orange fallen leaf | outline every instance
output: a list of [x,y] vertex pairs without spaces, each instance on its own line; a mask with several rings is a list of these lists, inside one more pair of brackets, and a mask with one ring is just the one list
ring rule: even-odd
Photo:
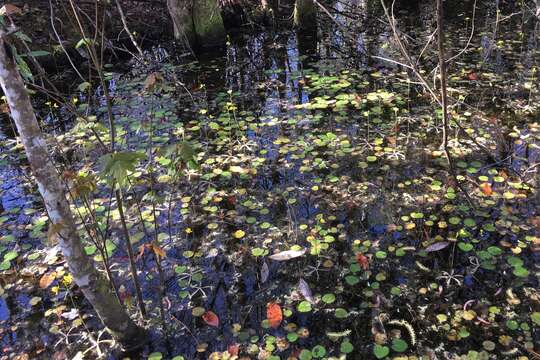
[[267,318],[271,327],[273,328],[277,328],[281,324],[283,317],[282,310],[279,304],[275,303],[268,303],[267,306]]
[[365,255],[360,252],[356,254],[356,259],[357,263],[361,266],[364,271],[368,270],[369,268],[369,260]]
[[41,289],[45,289],[49,287],[55,279],[57,274],[55,271],[51,271],[51,272],[44,274],[41,278],[39,282],[39,286]]
[[219,319],[217,315],[214,312],[210,311],[206,311],[202,316],[202,317],[206,324],[210,325],[208,326],[219,327]]
[[138,249],[138,255],[136,256],[136,260],[138,260],[142,258],[144,254],[146,247],[146,245],[144,244],[142,245],[140,245]]
[[155,254],[158,256],[162,258],[164,258],[166,257],[166,253],[165,252],[160,246],[155,243],[152,243],[152,248]]
[[480,184],[480,188],[485,195],[491,196],[493,193],[492,187],[490,183],[485,182],[485,183]]

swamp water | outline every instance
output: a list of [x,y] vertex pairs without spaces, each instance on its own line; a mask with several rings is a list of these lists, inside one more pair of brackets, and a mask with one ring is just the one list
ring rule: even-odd
[[[135,247],[153,339],[143,356],[228,359],[234,353],[262,359],[346,357],[356,359],[422,355],[448,357],[463,355],[467,359],[527,356],[540,351],[539,236],[538,166],[540,137],[537,72],[539,57],[537,22],[516,14],[493,27],[493,8],[478,9],[477,30],[469,48],[451,66],[449,78],[453,125],[449,140],[460,182],[471,198],[470,204],[450,175],[441,145],[440,111],[400,67],[379,58],[397,58],[390,36],[372,19],[357,23],[340,16],[324,26],[318,41],[288,32],[240,36],[229,45],[224,56],[195,63],[177,65],[172,55],[149,70],[136,68],[124,75],[110,73],[119,149],[145,155],[129,163],[124,191],[131,239]],[[3,354],[27,354],[31,358],[71,357],[96,343],[97,323],[73,286],[56,251],[47,249],[47,220],[40,205],[28,191],[13,140],[4,139],[2,152],[0,234],[2,263],[0,317]],[[89,222],[91,207],[97,230],[113,229],[106,237],[109,258],[122,300],[136,312],[119,215],[105,180],[99,180],[101,150],[95,134],[107,143],[106,106],[99,98],[88,109],[97,122],[77,121],[69,132],[54,134],[55,158],[60,160],[77,186],[97,183],[87,193],[87,207],[79,197],[74,211]],[[460,44],[450,52],[453,56],[467,43],[471,24],[462,10],[452,14],[450,44]],[[404,18],[406,28],[416,37],[430,33],[423,16]],[[160,320],[159,276],[155,259],[162,251],[164,328]],[[86,253],[102,260],[86,232],[80,232],[87,242]],[[436,65],[436,53],[428,49],[426,69]],[[87,356],[109,352],[105,341]],[[342,27],[359,26],[357,35],[343,34]]]

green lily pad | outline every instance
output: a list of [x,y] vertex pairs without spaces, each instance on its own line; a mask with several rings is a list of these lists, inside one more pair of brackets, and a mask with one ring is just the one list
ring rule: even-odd
[[378,359],[382,359],[386,358],[389,354],[390,352],[390,348],[386,346],[381,346],[383,345],[376,344],[373,349],[373,352],[376,358]]

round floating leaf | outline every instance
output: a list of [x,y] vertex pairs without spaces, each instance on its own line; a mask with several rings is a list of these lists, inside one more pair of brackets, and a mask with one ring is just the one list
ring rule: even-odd
[[10,261],[18,257],[18,252],[16,251],[8,251],[4,256],[4,261]]
[[300,302],[297,306],[297,310],[300,312],[304,313],[309,312],[312,310],[312,307],[310,302],[303,300],[305,301]]
[[246,233],[242,230],[238,230],[234,232],[233,235],[236,239],[240,239],[244,237]]
[[296,342],[297,341],[299,336],[298,335],[297,333],[293,332],[289,333],[288,332],[287,337],[288,341],[292,342]]
[[494,342],[487,340],[482,343],[483,348],[487,351],[491,351],[495,350],[496,344]]
[[331,293],[329,293],[324,295],[323,294],[322,300],[324,303],[329,304],[333,303],[336,299],[335,295]]
[[539,325],[540,325],[540,312],[533,312],[531,315],[531,320],[532,320],[534,324]]
[[407,350],[408,346],[407,342],[402,339],[396,338],[397,339],[393,339],[391,347],[393,348],[391,349],[397,352],[403,352]]
[[373,352],[377,359],[383,359],[387,357],[389,355],[390,351],[389,347],[376,344],[373,349]]
[[515,267],[513,271],[513,274],[518,277],[528,277],[529,275],[529,271],[526,269],[522,267]]
[[196,317],[199,317],[203,315],[206,311],[203,307],[196,307],[192,309],[192,315]]
[[348,316],[348,312],[343,308],[339,308],[335,309],[335,317],[340,319],[345,318]]
[[458,244],[458,248],[463,251],[465,252],[469,252],[469,251],[473,250],[474,246],[472,244],[463,242],[459,242]]
[[345,341],[341,343],[340,347],[340,351],[343,353],[348,354],[352,352],[354,348],[354,346],[349,341]]
[[510,320],[506,321],[506,326],[511,330],[517,330],[519,326],[518,322],[514,320]]
[[300,360],[311,360],[313,357],[311,351],[305,349],[301,351],[299,357]]
[[162,353],[158,352],[154,352],[152,353],[148,356],[148,360],[161,360],[163,357]]
[[326,348],[321,345],[316,345],[311,351],[312,354],[314,358],[323,358],[326,354]]
[[514,267],[521,267],[524,263],[522,259],[514,256],[511,256],[507,258],[507,260],[508,264]]
[[261,248],[253,248],[251,251],[252,255],[256,257],[263,256],[265,254],[266,250]]

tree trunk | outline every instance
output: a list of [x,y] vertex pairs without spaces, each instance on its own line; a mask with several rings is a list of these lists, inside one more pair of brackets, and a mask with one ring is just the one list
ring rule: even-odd
[[218,46],[225,44],[226,36],[224,24],[219,5],[217,0],[167,0],[168,8],[174,24],[176,39],[187,41],[192,48],[208,48]]
[[294,25],[300,29],[311,29],[316,28],[317,24],[317,11],[315,2],[312,0],[296,0],[294,10]]
[[6,33],[0,29],[0,84],[7,99],[11,114],[17,128],[40,193],[43,198],[50,220],[50,224],[57,232],[60,246],[74,280],[111,334],[123,345],[128,348],[134,348],[144,342],[145,330],[134,323],[118,300],[115,296],[104,276],[96,269],[96,265],[86,254],[67,200],[65,196],[65,189],[55,168],[49,157],[46,143],[43,137],[27,92],[12,56]]
[[184,41],[190,47],[195,45],[196,38],[192,15],[192,8],[190,0],[167,0],[168,9],[174,25],[174,36],[176,40]]
[[193,6],[193,19],[198,42],[198,45],[203,48],[218,46],[225,44],[226,38],[225,30],[220,8],[217,0],[195,0]]
[[261,7],[263,19],[267,24],[274,26],[276,25],[276,18],[278,9],[278,5],[276,0],[261,0]]

